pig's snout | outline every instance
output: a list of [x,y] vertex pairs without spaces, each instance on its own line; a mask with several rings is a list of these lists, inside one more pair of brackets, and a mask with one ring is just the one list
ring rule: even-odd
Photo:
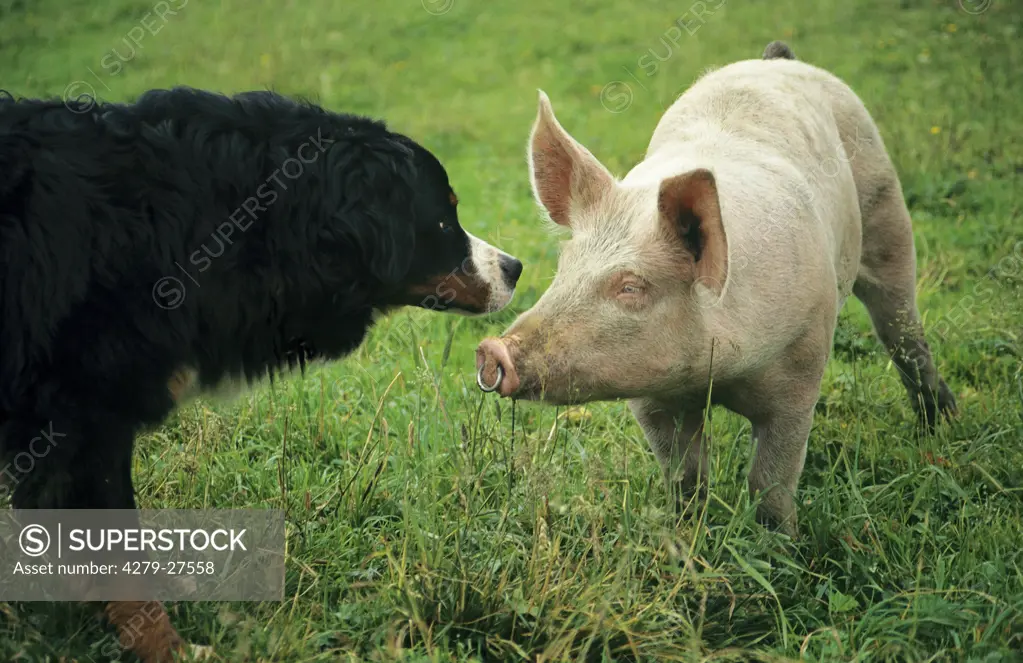
[[520,382],[509,348],[505,341],[499,338],[487,338],[482,341],[477,349],[477,382],[480,389],[486,392],[497,391],[501,396],[508,397],[515,393],[519,386]]

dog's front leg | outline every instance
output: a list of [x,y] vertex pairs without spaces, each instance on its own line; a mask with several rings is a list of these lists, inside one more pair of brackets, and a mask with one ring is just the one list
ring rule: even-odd
[[[95,421],[72,421],[59,417],[8,421],[6,434],[16,439],[30,439],[41,431],[49,431],[56,441],[39,459],[37,469],[14,487],[11,504],[17,509],[59,509],[126,510],[135,515],[127,519],[112,520],[110,524],[128,528],[139,528],[131,470],[131,457],[134,438],[134,427],[109,419],[102,419],[98,410],[92,412]],[[161,603],[157,601],[114,601],[106,603],[105,614],[117,631],[120,644],[132,651],[145,663],[170,663],[175,655],[185,652],[185,644],[173,628]],[[97,600],[109,591],[116,590],[112,595],[145,596],[151,588],[138,586],[151,584],[151,579],[144,576],[117,575],[113,576],[79,576],[77,580],[85,601]],[[147,555],[122,553],[119,562],[148,559]],[[88,561],[88,552],[83,550],[81,561]],[[126,587],[137,591],[121,592]]]
[[180,655],[184,650],[184,642],[173,627],[161,601],[113,601],[106,604],[105,611],[107,618],[117,631],[122,648],[134,652],[143,663],[173,663],[175,654]]

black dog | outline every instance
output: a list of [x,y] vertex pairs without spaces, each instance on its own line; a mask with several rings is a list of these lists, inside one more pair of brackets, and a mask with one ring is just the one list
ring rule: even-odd
[[[355,350],[371,325],[374,312],[404,305],[478,313],[500,310],[511,298],[522,263],[462,231],[446,170],[428,150],[374,120],[331,112],[263,91],[228,97],[186,88],[147,92],[134,104],[97,104],[87,98],[69,102],[0,98],[0,459],[14,508],[135,508],[130,456],[137,431],[162,421],[189,386],[210,387],[227,378],[258,379],[316,358],[335,359]],[[131,647],[145,663],[167,660],[182,644],[159,604],[108,603],[106,614],[120,631],[142,610],[150,627]],[[11,461],[24,453],[34,458],[32,471],[22,473]],[[55,433],[45,454],[38,453],[40,430]]]

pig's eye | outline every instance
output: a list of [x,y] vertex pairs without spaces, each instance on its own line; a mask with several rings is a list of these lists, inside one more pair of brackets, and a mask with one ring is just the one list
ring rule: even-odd
[[641,283],[633,282],[622,283],[619,289],[618,295],[639,295],[644,292],[644,288]]
[[624,304],[632,306],[637,306],[645,301],[645,295],[647,291],[647,283],[641,278],[631,274],[623,274],[617,276],[611,284],[612,288],[609,292],[614,293],[615,298]]

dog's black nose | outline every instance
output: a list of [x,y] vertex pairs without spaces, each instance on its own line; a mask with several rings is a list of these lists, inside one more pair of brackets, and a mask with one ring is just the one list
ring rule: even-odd
[[513,257],[506,255],[502,255],[499,262],[501,271],[505,281],[510,288],[515,286],[523,270],[523,264],[518,260]]

